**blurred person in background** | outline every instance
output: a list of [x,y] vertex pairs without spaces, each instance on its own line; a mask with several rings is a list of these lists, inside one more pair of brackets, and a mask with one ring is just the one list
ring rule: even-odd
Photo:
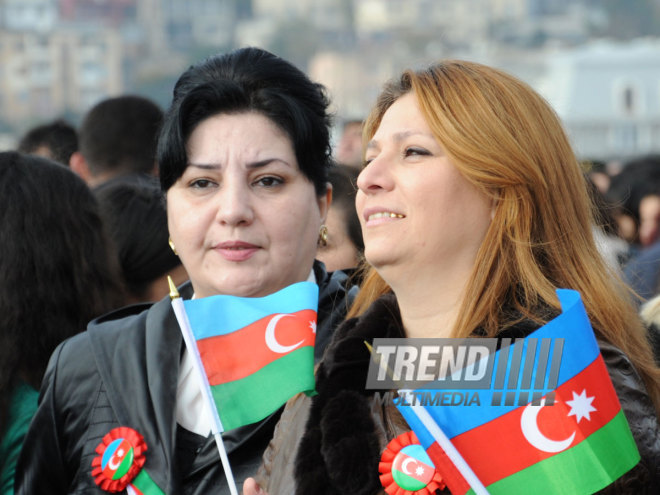
[[37,126],[29,130],[20,138],[17,151],[24,153],[32,154],[51,159],[68,167],[72,154],[78,150],[78,140],[77,133],[74,127],[66,121],[62,119],[56,119],[58,120]]
[[596,160],[583,160],[581,164],[590,180],[597,188],[601,194],[605,194],[609,188],[611,181],[611,177],[607,169],[607,165],[604,161]]
[[610,188],[605,196],[613,206],[621,236],[629,242],[629,254],[623,265],[624,278],[633,290],[641,297],[642,301],[647,300],[658,294],[660,274],[660,244],[657,239],[660,228],[660,155],[645,155],[625,162],[621,172],[613,176]]
[[95,199],[86,184],[68,168],[44,158],[12,152],[0,153],[0,267],[0,398],[0,494],[13,494],[14,472],[18,456],[31,419],[37,408],[38,390],[52,352],[65,339],[84,330],[89,320],[122,305],[123,296],[116,256],[105,233]]
[[342,270],[347,273],[353,274],[353,270],[357,268],[364,247],[360,223],[355,209],[356,183],[359,170],[348,166],[339,164],[332,167],[329,172],[328,178],[333,187],[332,194],[332,202],[325,223],[326,227],[325,236],[321,240],[317,254],[317,258],[324,263],[328,271]]
[[350,119],[343,122],[342,131],[335,150],[335,158],[337,162],[360,170],[362,164],[362,127],[363,123],[361,119]]
[[609,187],[604,195],[606,200],[612,207],[612,213],[617,223],[619,235],[629,243],[631,247],[630,257],[634,255],[648,244],[648,239],[640,238],[640,205],[644,196],[660,191],[660,155],[648,155],[632,159],[624,163],[621,172],[612,176]]
[[146,176],[157,176],[156,151],[158,133],[162,122],[163,112],[157,104],[144,97],[128,95],[105,99],[92,107],[85,116],[79,130],[79,150],[72,155],[70,161],[71,168],[84,179],[91,188],[96,188],[112,179],[134,181]]
[[127,292],[127,304],[158,301],[169,293],[167,275],[171,276],[176,285],[180,285],[188,279],[185,269],[168,244],[169,237],[164,197],[156,180],[153,184],[145,183],[132,183],[119,181],[100,188],[95,193],[100,206],[100,210],[110,236],[113,240],[117,251]]

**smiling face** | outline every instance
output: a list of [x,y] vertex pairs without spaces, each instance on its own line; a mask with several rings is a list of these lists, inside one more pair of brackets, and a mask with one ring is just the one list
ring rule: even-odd
[[308,278],[316,250],[319,229],[326,215],[329,200],[327,196],[318,199],[313,185],[300,170],[289,137],[271,121],[259,113],[217,114],[200,122],[191,134],[187,143],[188,165],[184,173],[167,192],[168,225],[172,240],[188,273],[197,297],[226,294],[248,297],[261,297]]
[[385,113],[366,151],[366,165],[359,177],[356,205],[362,226],[366,258],[393,287],[397,277],[414,277],[438,273],[436,269],[442,269],[444,274],[451,271],[466,279],[491,220],[491,201],[466,179],[450,161],[424,119],[414,93],[408,93],[397,100]]

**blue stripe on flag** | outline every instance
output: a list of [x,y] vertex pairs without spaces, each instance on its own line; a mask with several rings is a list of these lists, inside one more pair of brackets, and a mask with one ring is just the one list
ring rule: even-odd
[[[538,338],[565,338],[557,387],[574,377],[592,363],[601,354],[578,291],[558,289],[557,293],[562,309],[561,314],[528,336]],[[474,391],[479,395],[480,405],[464,406],[432,406],[426,408],[448,437],[451,438],[488,422],[519,407],[518,405],[508,406],[491,406],[491,399],[495,389]],[[423,433],[419,434],[412,424],[420,424],[411,408],[406,406],[398,406],[399,410],[418,436],[421,444],[426,448],[433,442],[432,438]],[[446,389],[427,390],[432,394],[439,391],[450,391]],[[508,375],[511,362],[506,370]],[[456,392],[466,393],[465,389]],[[500,351],[496,353],[499,360]]]
[[259,298],[248,298],[225,295],[219,295],[184,301],[185,310],[194,335],[197,340],[215,336],[229,334],[265,317],[277,313],[291,313],[308,309],[317,311],[318,303],[318,286],[311,282],[300,282],[289,286],[273,294]]

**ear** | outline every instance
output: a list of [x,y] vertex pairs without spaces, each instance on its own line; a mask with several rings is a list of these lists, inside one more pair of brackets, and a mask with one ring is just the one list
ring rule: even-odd
[[70,168],[77,174],[87,183],[89,183],[92,177],[89,167],[84,157],[80,151],[75,151],[71,156],[69,162]]
[[331,183],[327,182],[326,185],[326,193],[323,195],[317,198],[321,219],[322,223],[324,223],[327,217],[328,210],[329,210],[332,200],[332,192],[333,188]]

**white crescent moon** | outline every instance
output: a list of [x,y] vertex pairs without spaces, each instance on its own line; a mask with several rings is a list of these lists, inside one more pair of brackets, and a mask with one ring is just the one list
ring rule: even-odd
[[410,471],[408,471],[407,467],[408,463],[412,462],[416,462],[415,459],[409,457],[403,461],[401,465],[402,471],[405,474],[409,475],[414,474]]
[[575,436],[575,431],[567,438],[563,440],[557,441],[548,438],[541,433],[538,427],[537,417],[545,403],[544,399],[540,406],[533,406],[529,403],[525,408],[521,416],[521,423],[522,433],[530,444],[536,448],[545,452],[554,453],[560,452],[568,448],[572,442]]
[[281,318],[293,315],[287,314],[276,314],[270,321],[267,326],[265,334],[266,345],[274,352],[283,354],[291,351],[300,346],[304,341],[304,339],[300,341],[296,344],[289,346],[283,346],[276,340],[275,335],[275,328],[277,323]]
[[114,463],[113,461],[116,457],[116,455],[113,455],[108,461],[108,465],[112,471],[116,471],[116,470],[119,466],[121,463],[121,459],[117,459]]

